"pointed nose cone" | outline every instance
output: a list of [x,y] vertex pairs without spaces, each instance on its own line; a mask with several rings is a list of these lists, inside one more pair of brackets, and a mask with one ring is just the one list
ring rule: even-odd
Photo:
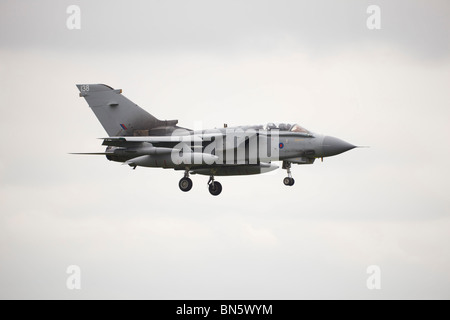
[[357,147],[353,145],[340,139],[330,136],[325,136],[324,140],[323,141],[323,152],[325,157],[337,155]]

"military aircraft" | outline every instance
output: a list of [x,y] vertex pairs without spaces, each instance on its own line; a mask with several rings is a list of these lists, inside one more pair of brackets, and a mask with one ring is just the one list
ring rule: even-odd
[[177,126],[178,120],[159,120],[122,95],[122,91],[103,84],[78,84],[79,95],[85,99],[109,136],[101,139],[107,150],[97,153],[75,153],[77,154],[104,155],[108,160],[125,163],[134,169],[139,166],[148,167],[169,168],[185,172],[179,183],[179,188],[185,192],[191,190],[193,184],[189,174],[209,175],[208,188],[210,193],[215,196],[221,194],[222,186],[214,177],[219,176],[248,175],[264,173],[279,168],[271,162],[281,161],[283,169],[287,170],[287,175],[282,182],[287,186],[293,186],[295,181],[291,173],[291,164],[312,164],[318,158],[334,156],[352,149],[356,146],[334,137],[311,132],[297,124],[280,124],[270,123],[266,125],[229,127],[225,124],[223,128],[195,131]]

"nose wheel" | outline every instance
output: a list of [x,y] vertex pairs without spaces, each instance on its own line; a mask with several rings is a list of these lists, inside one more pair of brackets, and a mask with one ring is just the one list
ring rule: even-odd
[[185,175],[179,182],[179,187],[181,191],[186,192],[190,191],[192,189],[193,183],[191,179],[189,177],[189,170],[187,170],[185,171]]
[[209,180],[208,183],[208,187],[210,194],[215,196],[219,195],[222,191],[222,186],[219,182],[214,180],[214,176],[211,175]]
[[283,181],[284,185],[289,186],[293,186],[295,182],[294,178],[292,177],[291,170],[291,163],[286,161],[283,161],[283,169],[286,169],[287,171],[288,176],[283,179]]
[[293,186],[295,182],[295,180],[291,177],[285,177],[283,180],[284,185],[289,186]]

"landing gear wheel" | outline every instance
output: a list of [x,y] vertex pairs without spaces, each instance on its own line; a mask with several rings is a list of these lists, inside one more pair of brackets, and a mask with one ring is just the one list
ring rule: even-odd
[[218,182],[216,181],[209,184],[209,191],[212,195],[216,196],[220,194],[222,190],[222,185]]
[[179,188],[184,192],[186,192],[192,189],[193,183],[191,179],[186,177],[183,177],[179,182]]
[[291,163],[287,161],[283,161],[283,169],[286,169],[287,171],[288,176],[283,179],[283,183],[287,186],[293,186],[295,182],[296,181],[292,178],[291,169]]
[[283,179],[283,183],[287,186],[293,186],[295,182],[296,181],[292,178],[290,177],[286,177]]

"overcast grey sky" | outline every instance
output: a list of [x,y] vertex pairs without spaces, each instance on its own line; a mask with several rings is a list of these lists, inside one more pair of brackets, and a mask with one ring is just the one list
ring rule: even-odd
[[[450,6],[448,1],[94,1],[1,1],[0,6],[0,111],[4,132],[0,140],[0,298],[104,298],[195,299],[408,298],[450,298],[449,138],[450,100]],[[283,186],[284,171],[249,177],[220,177],[224,190],[219,197],[211,197],[206,188],[207,176],[193,176],[194,190],[183,194],[178,188],[179,172],[159,169],[132,169],[99,157],[75,157],[67,152],[103,151],[100,140],[106,134],[84,100],[79,98],[75,83],[104,83],[123,90],[123,94],[160,119],[178,119],[182,127],[214,127],[287,121],[297,122],[313,131],[336,136],[357,145],[370,145],[369,149],[356,149],[313,165],[292,167],[296,183],[291,189]],[[66,289],[66,267],[77,264],[81,269],[82,290]],[[81,8],[81,30],[68,30],[66,8],[74,3]],[[381,30],[368,30],[366,8],[373,3],[381,8]],[[382,290],[367,290],[367,266],[380,266]]]

